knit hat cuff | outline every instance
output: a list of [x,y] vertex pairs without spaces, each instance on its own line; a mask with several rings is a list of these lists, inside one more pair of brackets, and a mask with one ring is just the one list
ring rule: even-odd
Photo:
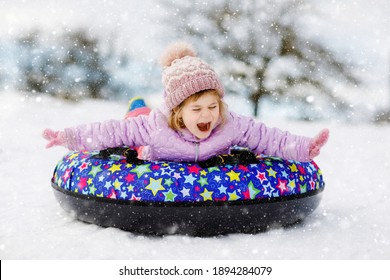
[[166,102],[168,109],[172,110],[173,109],[180,104],[187,98],[192,95],[196,93],[204,90],[213,89],[217,91],[222,98],[224,95],[224,91],[222,86],[218,79],[213,75],[208,76],[201,76],[195,79],[192,79],[184,83],[173,92],[169,93],[166,92]]

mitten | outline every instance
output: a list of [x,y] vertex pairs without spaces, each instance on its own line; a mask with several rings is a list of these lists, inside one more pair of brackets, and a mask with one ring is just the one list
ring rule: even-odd
[[49,142],[46,146],[46,148],[50,148],[54,146],[62,146],[66,147],[67,145],[66,136],[65,138],[65,133],[61,131],[54,131],[50,129],[45,129],[42,134],[42,135],[45,139],[49,141]]
[[327,129],[323,129],[318,135],[313,138],[310,144],[309,151],[309,155],[310,159],[312,159],[320,154],[320,149],[327,143],[329,136],[329,130]]

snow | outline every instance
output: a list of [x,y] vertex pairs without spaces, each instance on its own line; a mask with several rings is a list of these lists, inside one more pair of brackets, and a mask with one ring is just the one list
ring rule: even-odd
[[[272,259],[276,260],[301,259],[321,260],[326,259],[390,259],[390,253],[390,173],[390,126],[366,124],[349,125],[337,122],[318,123],[296,122],[270,118],[264,120],[267,124],[299,134],[313,136],[322,128],[327,127],[331,130],[330,140],[316,161],[324,173],[326,188],[319,208],[301,224],[287,229],[276,229],[252,235],[246,234],[234,234],[206,238],[177,235],[154,237],[139,235],[113,228],[104,228],[78,221],[60,207],[53,194],[50,184],[52,173],[56,164],[67,151],[60,147],[45,150],[45,141],[40,135],[44,128],[62,129],[74,125],[113,118],[121,119],[126,107],[126,103],[85,100],[80,103],[70,103],[42,95],[27,95],[9,91],[0,93],[0,259],[149,259]],[[247,110],[247,103],[228,98],[229,107],[237,111]],[[146,100],[155,108],[160,98],[150,97]]]
[[[67,151],[59,147],[45,150],[45,142],[40,135],[44,128],[62,129],[69,126],[113,118],[121,119],[127,104],[113,101],[108,102],[87,100],[75,104],[41,95],[30,95],[12,92],[9,85],[2,85],[0,92],[0,259],[55,259],[59,260],[70,259],[80,260],[91,259],[132,259],[151,260],[156,259],[249,260],[266,259],[271,260],[390,259],[390,131],[390,126],[364,123],[345,124],[337,121],[312,123],[289,121],[267,114],[262,118],[268,125],[313,137],[321,128],[328,127],[331,132],[330,140],[316,161],[324,173],[326,188],[319,208],[301,224],[287,229],[276,229],[254,235],[238,234],[205,238],[176,235],[157,237],[138,235],[113,228],[104,228],[78,221],[60,207],[53,194],[50,181],[55,165]],[[0,4],[0,16],[3,20],[0,26],[1,44],[34,29],[43,27],[51,34],[83,26],[108,38],[113,31],[118,35],[118,48],[126,49],[132,54],[151,60],[159,54],[165,42],[172,39],[170,32],[161,32],[162,25],[158,15],[162,10],[157,0],[137,1],[98,1],[92,5],[89,0],[49,1],[2,0]],[[317,1],[322,18],[307,18],[308,32],[326,41],[357,64],[369,86],[360,90],[366,91],[366,97],[351,95],[356,101],[377,108],[378,104],[384,107],[389,105],[388,86],[388,69],[390,34],[389,0],[361,1],[357,0],[335,1]],[[252,111],[246,100],[228,96],[229,109],[248,115]],[[149,96],[147,100],[152,107],[157,107],[162,98]],[[14,75],[14,68],[5,74]],[[277,114],[284,114],[278,107]]]

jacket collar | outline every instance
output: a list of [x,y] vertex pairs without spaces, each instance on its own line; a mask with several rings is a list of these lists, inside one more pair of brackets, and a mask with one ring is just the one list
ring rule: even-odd
[[195,135],[194,135],[186,128],[185,128],[178,131],[179,135],[185,140],[190,142],[194,142],[198,143],[203,141],[204,140],[208,138],[202,139],[197,138]]

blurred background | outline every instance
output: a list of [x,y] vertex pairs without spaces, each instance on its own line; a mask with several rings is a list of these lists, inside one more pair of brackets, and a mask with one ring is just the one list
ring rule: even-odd
[[386,0],[365,1],[361,0],[287,0],[265,1],[248,0],[238,1],[229,0],[195,1],[156,0],[132,1],[41,0],[37,1],[1,0],[0,5],[0,97],[2,92],[21,92],[26,95],[49,95],[71,103],[87,99],[126,100],[136,95],[151,96],[162,93],[161,68],[157,63],[159,55],[168,44],[175,40],[189,40],[198,51],[198,55],[213,65],[223,81],[228,96],[238,98],[247,104],[245,114],[262,117],[276,114],[284,118],[310,121],[321,120],[335,120],[343,122],[363,122],[390,123],[390,2]]

